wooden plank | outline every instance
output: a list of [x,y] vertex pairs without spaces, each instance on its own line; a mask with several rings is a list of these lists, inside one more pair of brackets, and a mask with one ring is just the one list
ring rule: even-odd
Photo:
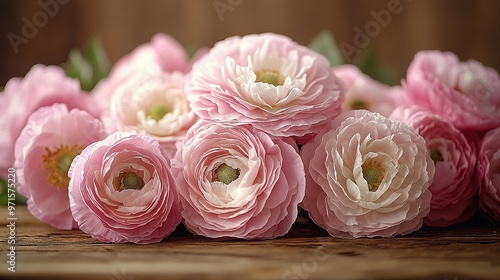
[[42,277],[55,279],[166,279],[345,279],[500,279],[500,236],[497,227],[480,223],[470,223],[464,226],[441,229],[425,228],[405,237],[344,240],[329,237],[323,230],[304,220],[299,220],[285,237],[263,241],[244,241],[240,240],[220,241],[193,235],[181,227],[161,243],[146,245],[124,244],[106,244],[98,242],[79,230],[63,231],[52,228],[32,217],[25,207],[16,206],[16,273],[8,271],[8,248],[9,224],[6,207],[0,208],[0,231],[2,250],[2,267],[0,273],[1,278],[11,277],[24,279]]

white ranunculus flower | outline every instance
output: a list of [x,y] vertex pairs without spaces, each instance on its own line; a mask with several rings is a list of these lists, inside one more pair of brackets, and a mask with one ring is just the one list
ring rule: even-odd
[[301,154],[305,165],[307,185],[303,206],[315,222],[327,230],[332,236],[344,238],[370,237],[381,236],[387,237],[399,234],[407,234],[419,229],[430,208],[431,193],[428,189],[434,175],[434,165],[428,153],[424,139],[411,127],[397,120],[363,110],[357,110],[344,113],[327,124],[313,140],[304,145]]
[[181,139],[189,128],[198,119],[191,109],[184,93],[184,83],[185,75],[178,72],[170,73],[152,72],[133,76],[127,81],[116,89],[111,98],[111,102],[110,111],[103,116],[104,122],[108,128],[112,131],[120,130],[144,134],[154,137],[161,145],[162,151],[167,157],[171,157],[175,152],[175,142]]

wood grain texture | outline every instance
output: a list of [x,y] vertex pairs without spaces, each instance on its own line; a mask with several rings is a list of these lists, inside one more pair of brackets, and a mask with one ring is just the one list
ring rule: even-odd
[[122,244],[105,244],[97,241],[79,230],[69,231],[57,230],[37,220],[21,205],[16,210],[16,273],[9,272],[6,265],[8,249],[6,239],[9,233],[6,207],[0,208],[0,231],[2,250],[0,278],[99,279],[133,280],[138,279],[440,279],[444,280],[473,279],[500,279],[500,236],[498,227],[475,223],[444,229],[425,228],[405,237],[345,240],[329,237],[323,230],[304,220],[299,220],[286,236],[272,240],[260,241],[244,241],[240,240],[220,241],[192,235],[181,226],[162,242],[148,245]]

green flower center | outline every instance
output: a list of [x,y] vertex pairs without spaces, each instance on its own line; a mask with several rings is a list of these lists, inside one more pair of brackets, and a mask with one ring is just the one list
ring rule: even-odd
[[155,104],[149,108],[147,115],[156,121],[158,121],[162,119],[166,114],[170,112],[170,111],[165,105],[161,104]]
[[430,156],[432,160],[433,160],[435,164],[439,161],[443,161],[443,158],[440,152],[435,149],[431,149],[430,152]]
[[76,156],[74,155],[64,155],[60,157],[57,163],[57,168],[62,172],[65,174],[68,174],[69,169],[73,160]]
[[220,166],[215,169],[214,176],[214,181],[219,181],[227,185],[239,178],[240,173],[239,169],[232,168],[232,167],[224,163],[223,162]]
[[84,148],[83,146],[76,144],[71,146],[65,145],[61,145],[52,149],[46,148],[46,153],[42,157],[42,162],[40,167],[48,172],[46,182],[51,185],[55,186],[58,190],[67,189],[70,180],[68,176],[68,172],[70,167],[73,160]]
[[119,174],[119,176],[115,178],[113,184],[116,190],[120,191],[128,189],[134,189],[139,190],[143,188],[144,186],[144,182],[142,178],[134,172],[124,172]]
[[271,84],[275,86],[283,85],[284,81],[284,77],[283,76],[279,71],[271,70],[264,70],[260,71],[255,71],[256,77],[256,82],[261,82]]
[[365,102],[361,100],[355,100],[350,104],[350,108],[353,110],[357,110],[368,109],[368,104]]
[[369,191],[374,192],[378,189],[383,179],[385,174],[381,164],[378,162],[368,159],[362,166],[362,171],[363,177],[367,182]]

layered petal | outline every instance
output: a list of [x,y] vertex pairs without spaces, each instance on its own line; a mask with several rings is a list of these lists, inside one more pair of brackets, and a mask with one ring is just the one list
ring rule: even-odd
[[13,78],[8,81],[3,92],[0,96],[0,132],[2,136],[0,139],[0,157],[2,160],[0,163],[0,176],[6,178],[8,168],[12,167],[14,160],[14,145],[22,130],[25,126],[31,114],[41,107],[48,106],[57,103],[65,104],[70,109],[76,108],[84,110],[95,116],[101,115],[98,107],[93,104],[92,99],[81,91],[78,80],[69,78],[65,74],[62,68],[56,66],[34,65],[24,78]]
[[305,179],[303,167],[295,144],[290,138],[280,139],[273,139],[268,135],[249,126],[227,126],[220,124],[200,121],[190,129],[172,163],[173,172],[179,192],[183,210],[182,214],[186,227],[194,233],[214,238],[225,237],[248,239],[268,239],[286,234],[297,217],[297,206],[304,196]]
[[145,73],[158,72],[169,73],[176,72],[187,73],[191,67],[189,63],[187,54],[183,47],[172,37],[163,33],[158,33],[153,36],[150,42],[141,45],[137,47],[131,52],[121,58],[114,64],[108,77],[101,80],[92,91],[92,96],[97,100],[103,111],[108,110],[112,96],[116,89],[135,75],[141,75]]
[[362,110],[345,112],[328,123],[313,140],[304,145],[301,152],[306,172],[306,194],[302,205],[314,222],[324,228],[333,236],[343,238],[371,237],[380,236],[389,237],[401,234],[408,234],[420,228],[430,209],[431,194],[428,188],[434,176],[434,166],[428,154],[424,139],[411,127],[403,123],[378,114]]
[[395,110],[392,116],[414,127],[425,140],[431,157],[434,162],[437,175],[429,188],[433,195],[431,202],[431,211],[424,221],[427,225],[443,227],[466,221],[473,217],[477,209],[477,197],[478,185],[473,179],[477,158],[476,154],[479,139],[475,132],[463,132],[458,129],[449,121],[420,107],[414,106],[407,109],[399,108]]
[[115,90],[111,98],[110,107],[104,114],[102,118],[107,127],[110,132],[119,131],[124,131],[151,136],[160,142],[162,151],[165,156],[170,158],[174,155],[176,150],[175,143],[183,138],[186,132],[194,123],[198,118],[191,109],[184,93],[184,83],[185,75],[179,72],[170,73],[158,72],[146,72],[136,74],[131,76],[119,86]]
[[482,140],[481,148],[480,148],[477,165],[477,182],[479,186],[480,209],[488,218],[496,223],[500,223],[500,140],[500,127],[486,133]]
[[398,101],[400,97],[400,92],[386,85],[379,83],[360,71],[360,69],[353,65],[349,64],[345,64],[333,68],[333,73],[344,82],[346,86],[346,90],[345,99],[342,105],[342,111],[344,111],[363,109],[379,113],[387,117],[389,116],[398,104]]
[[305,47],[301,46],[284,36],[267,33],[240,37],[231,37],[217,43],[204,58],[195,63],[186,85],[186,94],[195,113],[202,119],[234,125],[249,124],[274,136],[287,137],[300,137],[316,134],[327,120],[339,114],[344,92],[343,84],[331,71],[328,59]]
[[459,129],[465,129],[479,131],[484,131],[500,126],[500,75],[495,69],[487,67],[476,61],[460,62],[454,53],[434,51],[422,51],[417,54],[408,68],[406,80],[403,84],[405,96],[403,100],[406,106],[417,105],[425,108],[431,112],[451,121]]
[[121,132],[117,132],[110,135],[103,140],[92,144],[85,148],[80,155],[76,157],[69,172],[71,179],[69,185],[69,194],[71,211],[81,230],[104,242],[122,243],[127,242],[146,244],[160,241],[174,230],[181,220],[178,198],[168,161],[160,153],[159,143],[151,137]]
[[69,209],[68,188],[69,178],[67,173],[72,160],[86,146],[105,137],[106,133],[101,122],[84,111],[77,109],[68,110],[67,106],[63,104],[55,104],[51,106],[40,108],[31,115],[26,126],[22,131],[15,145],[15,152],[16,160],[14,165],[17,171],[18,179],[17,191],[27,197],[28,210],[37,218],[59,229],[71,229],[77,227]]

